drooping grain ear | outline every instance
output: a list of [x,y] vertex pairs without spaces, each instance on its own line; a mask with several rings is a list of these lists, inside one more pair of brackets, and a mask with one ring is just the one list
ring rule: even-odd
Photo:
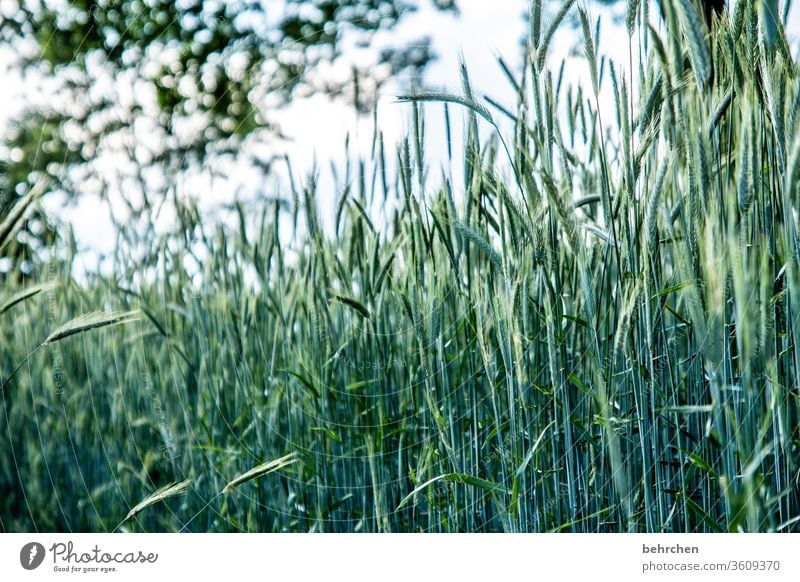
[[0,224],[0,253],[4,248],[13,239],[19,231],[24,221],[25,217],[35,202],[44,192],[46,188],[46,183],[42,180],[33,187],[11,207],[10,211]]
[[73,319],[67,322],[56,329],[49,335],[43,343],[46,345],[54,343],[75,335],[103,327],[114,325],[119,325],[133,322],[140,318],[140,313],[138,310],[121,312],[122,311],[109,312],[97,311],[84,314]]
[[184,495],[187,491],[191,482],[188,479],[181,482],[173,483],[160,488],[145,498],[130,510],[123,521],[127,521],[135,516],[145,509],[173,497]]
[[41,284],[33,285],[17,293],[16,293],[0,304],[0,314],[4,313],[16,305],[44,291],[47,291],[55,287],[55,283],[45,283]]
[[296,453],[292,452],[282,457],[262,464],[255,467],[236,477],[224,486],[223,493],[227,493],[247,482],[264,476],[271,473],[278,471],[295,463],[300,461]]

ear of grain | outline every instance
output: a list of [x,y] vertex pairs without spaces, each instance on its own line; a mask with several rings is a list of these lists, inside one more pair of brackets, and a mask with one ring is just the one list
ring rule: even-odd
[[733,90],[729,89],[714,109],[711,119],[709,123],[708,133],[712,134],[718,126],[722,118],[728,110],[732,102],[733,96]]
[[632,36],[638,19],[638,14],[641,0],[628,0],[627,4],[626,19],[626,26],[629,36]]
[[77,317],[67,322],[55,330],[42,342],[46,345],[54,343],[75,335],[84,333],[93,330],[114,325],[119,325],[134,322],[140,319],[140,313],[137,309],[130,311],[119,311],[107,312],[101,311],[91,312]]
[[705,89],[709,81],[711,72],[711,62],[708,48],[700,19],[691,0],[678,0],[676,4],[681,23],[687,40],[689,54],[694,75],[701,90]]
[[370,313],[366,306],[365,306],[360,302],[353,298],[345,296],[340,294],[332,293],[332,297],[337,301],[353,309],[361,316],[366,319],[370,319]]
[[53,283],[45,283],[41,284],[33,285],[13,295],[8,299],[4,303],[0,304],[0,314],[4,313],[16,305],[42,292],[51,289],[55,286]]
[[128,513],[123,521],[127,521],[134,517],[146,509],[170,498],[183,495],[187,492],[191,481],[187,480],[170,484],[160,488],[133,507]]
[[223,493],[227,493],[245,483],[264,476],[282,469],[300,461],[296,453],[292,452],[282,457],[257,466],[236,477],[227,484],[223,489]]
[[454,224],[456,231],[469,241],[480,249],[490,260],[495,267],[502,270],[502,258],[487,240],[471,227],[459,221],[455,221]]
[[749,128],[747,124],[743,124],[739,142],[740,151],[738,167],[739,176],[738,183],[738,202],[739,208],[744,214],[749,210],[752,200],[754,187],[753,182],[753,162],[751,138]]
[[427,91],[412,94],[399,96],[397,99],[401,102],[433,102],[452,103],[464,106],[485,119],[489,124],[496,125],[490,111],[486,107],[471,96],[460,96],[448,93],[440,92],[431,92]]
[[547,53],[553,36],[575,3],[575,0],[565,0],[549,25],[539,46],[537,52],[538,66],[540,70],[544,68],[546,61]]
[[599,86],[597,64],[595,44],[594,38],[592,32],[588,12],[582,4],[579,8],[579,16],[582,29],[584,45],[584,51],[590,70],[590,76],[594,93],[597,95],[599,94]]
[[530,22],[531,26],[530,33],[530,46],[534,48],[538,47],[540,42],[541,34],[542,1],[543,0],[532,0],[530,4]]
[[657,126],[659,119],[659,114],[664,100],[663,93],[663,73],[659,73],[648,94],[647,99],[638,119],[638,131],[640,136],[644,135],[650,126]]
[[13,238],[21,226],[23,219],[32,207],[36,200],[44,193],[47,183],[44,181],[40,181],[12,206],[6,217],[0,224],[0,250],[2,250]]
[[649,200],[647,210],[647,228],[646,230],[647,234],[648,248],[652,254],[655,252],[657,243],[657,226],[659,207],[664,186],[665,179],[670,166],[670,156],[663,160],[658,172],[654,188]]

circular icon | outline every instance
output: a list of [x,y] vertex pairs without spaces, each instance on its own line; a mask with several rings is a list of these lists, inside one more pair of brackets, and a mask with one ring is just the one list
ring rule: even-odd
[[40,566],[45,557],[45,549],[43,545],[37,542],[30,542],[23,546],[20,552],[20,562],[23,568],[27,570],[33,570]]

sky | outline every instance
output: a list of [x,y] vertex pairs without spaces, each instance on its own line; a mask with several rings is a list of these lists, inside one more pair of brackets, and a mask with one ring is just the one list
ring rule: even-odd
[[[520,62],[520,41],[526,33],[525,13],[528,8],[528,0],[460,0],[460,16],[440,13],[426,7],[402,21],[393,34],[400,39],[430,35],[437,58],[426,71],[425,86],[460,92],[459,64],[462,58],[467,67],[476,95],[486,95],[513,108],[514,97],[497,61],[499,55],[514,69]],[[272,153],[288,155],[296,176],[306,176],[315,165],[321,169],[319,203],[323,220],[330,216],[335,197],[326,169],[331,161],[343,163],[343,145],[348,134],[354,151],[367,156],[373,133],[373,116],[359,116],[346,105],[321,95],[294,101],[273,117],[290,140],[272,143],[268,147]],[[86,196],[71,208],[63,209],[59,200],[49,200],[49,209],[72,226],[80,248],[90,251],[83,257],[87,269],[104,253],[112,249],[116,239],[114,230],[108,218],[108,209],[94,196]],[[378,101],[377,120],[388,146],[399,141],[410,132],[410,105],[397,102],[401,87],[390,84],[383,89]],[[586,83],[588,70],[584,59],[570,54],[578,32],[563,25],[554,39],[548,58],[551,64],[566,58],[565,81]],[[603,15],[600,46],[602,52],[619,63],[626,63],[628,58],[628,38],[623,25],[612,23],[609,11],[589,2],[593,16]],[[426,129],[426,156],[433,169],[445,161],[447,152],[443,114],[441,105],[427,105],[425,109]],[[0,73],[13,89],[0,92],[0,133],[4,130],[7,120],[25,102],[25,88],[6,71],[7,55],[0,49]],[[236,187],[212,188],[214,196],[200,196],[200,207],[210,213],[215,206],[230,202]],[[787,29],[790,39],[800,39],[800,2],[794,2]],[[192,196],[194,192],[209,190],[208,185],[186,183],[184,196]],[[269,187],[286,190],[285,176],[278,172]],[[236,177],[245,185],[255,182],[257,176],[244,173]],[[161,216],[162,228],[169,229],[172,216],[167,212]],[[12,0],[0,0],[0,11],[9,9]],[[457,131],[461,126],[461,115],[452,118]],[[620,1],[616,11],[622,15],[625,3]],[[612,107],[610,100],[600,105],[606,110]],[[460,133],[456,131],[454,136],[457,143]]]

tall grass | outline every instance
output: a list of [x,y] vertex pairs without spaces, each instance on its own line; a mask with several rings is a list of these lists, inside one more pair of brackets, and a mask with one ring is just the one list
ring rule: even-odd
[[[4,377],[62,322],[98,308],[142,311],[140,320],[61,340],[56,351],[40,350],[3,391],[0,527],[6,530],[329,531],[565,531],[582,532],[799,531],[800,525],[800,360],[795,346],[800,332],[800,247],[797,236],[800,189],[800,95],[797,66],[780,28],[775,42],[765,42],[753,1],[740,0],[709,36],[693,2],[665,3],[664,22],[646,2],[629,2],[630,62],[610,63],[598,51],[595,21],[585,8],[569,1],[550,27],[534,1],[525,71],[509,76],[519,98],[513,114],[475,96],[465,73],[462,95],[412,94],[414,132],[396,151],[397,173],[390,174],[379,130],[372,158],[348,161],[330,233],[318,215],[313,178],[291,193],[291,209],[270,201],[257,213],[236,206],[242,228],[212,227],[190,203],[181,208],[175,232],[119,245],[113,274],[72,282],[67,261],[41,267],[43,289],[9,290],[1,361]],[[464,192],[428,180],[422,108],[442,106],[465,111]],[[582,25],[588,84],[568,87],[546,67],[547,47],[559,22],[576,10]],[[613,119],[600,116],[604,94],[617,104]],[[146,242],[144,259],[131,251]]]

